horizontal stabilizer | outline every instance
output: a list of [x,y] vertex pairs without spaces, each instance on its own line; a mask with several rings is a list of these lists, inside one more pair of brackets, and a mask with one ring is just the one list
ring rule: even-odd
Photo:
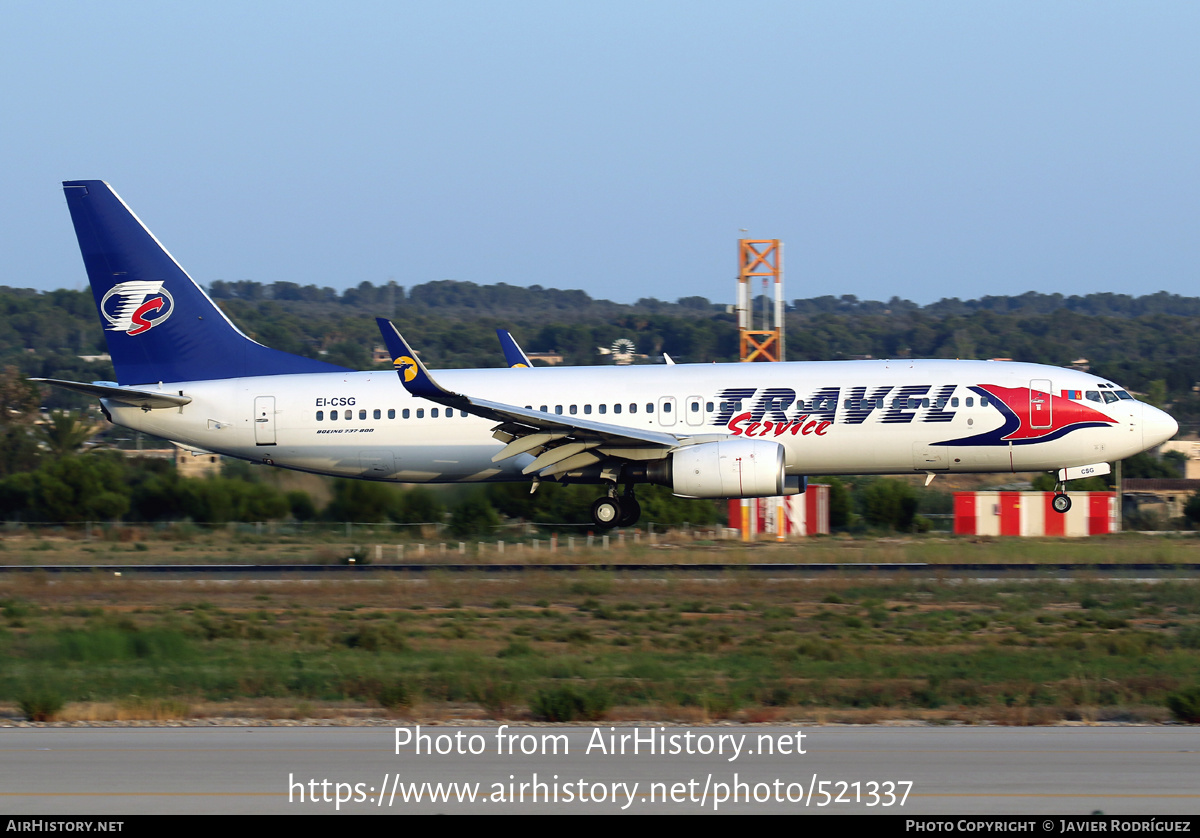
[[105,384],[74,382],[54,379],[32,378],[29,381],[47,384],[98,398],[111,400],[147,409],[179,408],[192,402],[192,398],[183,395],[141,390]]

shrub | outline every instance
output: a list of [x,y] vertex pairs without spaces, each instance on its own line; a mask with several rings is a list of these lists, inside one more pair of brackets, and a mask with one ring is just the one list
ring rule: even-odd
[[38,722],[52,721],[63,708],[65,701],[61,695],[48,689],[41,689],[35,692],[29,693],[19,699],[19,706],[22,712],[29,721]]
[[1195,686],[1169,695],[1166,700],[1167,707],[1175,718],[1183,722],[1191,724],[1200,723],[1200,686]]
[[607,691],[598,687],[578,690],[571,686],[566,685],[546,690],[539,690],[531,703],[531,712],[536,720],[552,722],[595,721],[603,718],[611,705],[611,697]]
[[390,711],[396,711],[410,708],[413,703],[412,691],[403,680],[397,679],[387,683],[379,685],[374,696],[381,706]]
[[471,688],[472,696],[475,701],[485,708],[490,718],[497,719],[505,717],[509,708],[521,697],[521,690],[519,685],[512,681],[489,678]]

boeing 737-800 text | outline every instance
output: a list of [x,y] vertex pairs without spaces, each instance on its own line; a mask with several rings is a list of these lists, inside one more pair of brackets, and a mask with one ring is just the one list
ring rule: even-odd
[[[593,483],[605,488],[592,510],[599,526],[631,525],[641,514],[633,490],[638,483],[662,483],[681,496],[708,498],[773,496],[804,491],[808,475],[1059,471],[1060,483],[1086,473],[1107,473],[1107,464],[1167,441],[1177,430],[1175,420],[1114,384],[1087,372],[1009,361],[889,360],[523,369],[528,360],[508,335],[501,338],[511,368],[429,371],[389,321],[378,321],[396,370],[359,372],[270,349],[246,337],[227,319],[105,182],[70,180],[63,186],[116,373],[117,382],[45,381],[98,397],[110,421],[172,440],[186,447],[321,474],[398,482],[556,481]],[[1060,491],[1055,507],[1065,512],[1070,500]]]

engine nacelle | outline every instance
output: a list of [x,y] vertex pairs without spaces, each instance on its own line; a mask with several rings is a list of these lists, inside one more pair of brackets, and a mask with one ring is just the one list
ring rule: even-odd
[[787,478],[785,471],[785,456],[783,446],[774,442],[744,439],[731,439],[682,447],[672,453],[665,462],[670,473],[655,475],[655,481],[670,486],[675,495],[698,498],[741,498],[778,496],[800,492],[800,480]]

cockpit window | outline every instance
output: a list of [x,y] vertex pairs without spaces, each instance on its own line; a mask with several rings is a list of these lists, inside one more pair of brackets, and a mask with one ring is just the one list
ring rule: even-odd
[[1092,401],[1097,402],[1101,402],[1103,401],[1098,391],[1086,391],[1085,395],[1086,399]]
[[1123,390],[1117,390],[1116,395],[1122,400],[1134,400],[1132,396],[1127,392]]
[[1102,397],[1103,396],[1105,403],[1112,403],[1118,401],[1118,397],[1115,392],[1110,391],[1106,390],[1101,393]]

